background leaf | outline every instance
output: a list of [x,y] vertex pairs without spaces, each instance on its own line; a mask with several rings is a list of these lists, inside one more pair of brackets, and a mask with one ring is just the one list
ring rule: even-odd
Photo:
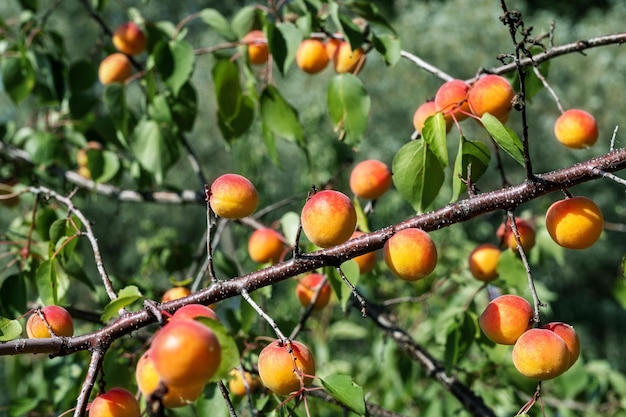
[[355,146],[359,144],[366,130],[368,123],[368,118],[371,104],[371,100],[362,82],[355,76],[351,74],[341,74],[336,76],[329,82],[327,100],[329,113],[332,120],[338,130],[345,131],[345,142],[349,145]]

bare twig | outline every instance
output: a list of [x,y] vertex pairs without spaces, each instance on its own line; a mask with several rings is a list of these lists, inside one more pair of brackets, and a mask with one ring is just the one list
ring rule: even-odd
[[92,352],[87,374],[81,388],[80,394],[77,399],[77,404],[74,413],[74,417],[80,417],[84,416],[88,401],[96,379],[104,359],[104,352],[97,349]]

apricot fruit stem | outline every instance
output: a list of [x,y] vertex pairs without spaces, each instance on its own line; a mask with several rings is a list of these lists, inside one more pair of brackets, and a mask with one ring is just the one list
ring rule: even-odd
[[274,320],[262,310],[260,306],[253,300],[246,289],[242,288],[240,291],[241,296],[272,328],[277,336],[278,340],[282,343],[284,343],[288,340],[282,332]]

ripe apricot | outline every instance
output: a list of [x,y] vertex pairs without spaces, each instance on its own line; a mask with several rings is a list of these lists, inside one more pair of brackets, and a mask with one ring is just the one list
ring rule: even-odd
[[[515,218],[515,223],[519,234],[523,250],[526,252],[530,251],[534,246],[536,242],[536,232],[534,227],[528,222],[520,218]],[[496,235],[507,247],[514,251],[517,251],[517,241],[513,232],[510,224],[507,222],[501,224],[497,230]]]
[[[425,102],[418,107],[415,112],[413,118],[413,125],[416,131],[421,134],[426,120],[431,116],[437,113],[436,105],[434,101],[430,100]],[[446,132],[449,132],[452,126],[453,120],[448,116],[443,116],[446,123]]]
[[[359,273],[362,275],[367,273],[371,271],[375,268],[377,261],[377,251],[373,251],[362,255],[360,255],[352,259],[357,263],[359,269]],[[364,233],[360,231],[355,231],[351,237],[354,238],[363,235]]]
[[546,380],[554,378],[565,372],[569,366],[569,353],[566,345],[562,338],[554,332],[547,329],[533,328],[523,333],[516,342],[513,348],[512,355],[513,364],[520,373],[530,378],[541,380]]
[[317,273],[311,273],[300,279],[295,291],[297,297],[303,307],[306,307],[310,305],[316,292],[317,292],[320,287],[318,298],[317,298],[313,307],[314,310],[320,310],[326,306],[329,302],[331,293],[331,288],[325,276]]
[[448,81],[441,85],[437,91],[434,99],[436,111],[442,111],[445,117],[452,117],[458,121],[466,119],[469,115],[470,111],[467,96],[469,89],[469,85],[465,82],[456,78],[455,80]]
[[488,282],[494,280],[498,277],[497,267],[499,258],[501,253],[500,249],[495,245],[490,243],[486,243],[478,246],[469,254],[469,267],[473,277],[481,281]]
[[284,250],[283,236],[277,231],[270,228],[262,228],[260,229],[256,229],[251,235],[248,241],[248,252],[251,259],[258,263],[265,263],[269,262],[276,263],[280,258]]
[[238,369],[232,369],[230,372],[231,379],[229,381],[229,392],[236,396],[245,396],[248,392],[252,393],[259,389],[261,384],[258,378],[254,375],[247,371],[243,371],[243,377],[242,375],[242,371]]
[[115,387],[97,396],[92,402],[89,407],[89,417],[140,417],[141,415],[139,404],[134,395],[124,388]]
[[383,249],[384,260],[389,268],[395,275],[404,280],[413,281],[423,278],[430,274],[435,268],[437,264],[437,249],[432,239],[425,231],[415,228],[407,228],[399,231],[386,242]]
[[564,199],[553,203],[549,208],[546,214],[546,227],[550,235],[555,242],[563,247],[571,249],[585,249],[593,245],[599,238],[603,229],[603,216],[598,206],[591,200],[585,197],[579,196]]
[[510,82],[502,76],[491,74],[483,76],[473,83],[469,90],[467,98],[469,107],[472,113],[481,118],[487,112],[498,119],[503,123],[507,122],[512,106],[512,100],[515,94]]
[[594,117],[589,113],[580,109],[571,109],[564,112],[556,121],[554,127],[554,134],[559,142],[568,147],[576,149],[591,147],[598,140],[598,128]]
[[303,207],[301,214],[302,229],[309,240],[314,244],[322,248],[333,246],[347,241],[355,230],[357,218],[356,217],[356,212],[351,200],[344,194],[338,191],[330,190],[324,190],[316,193],[308,199]]
[[562,338],[566,345],[569,353],[569,357],[568,370],[576,362],[580,354],[580,340],[573,326],[562,322],[551,322],[543,325],[543,328],[552,331]]
[[246,177],[236,174],[228,173],[230,174],[224,174],[214,180],[210,188],[210,206],[217,216],[229,219],[238,219],[249,216],[256,210],[258,203],[258,195],[255,187]]
[[351,191],[357,196],[366,199],[377,199],[383,195],[390,187],[392,183],[392,175],[387,165],[381,161],[373,159],[369,159],[360,162],[354,166],[351,172],[349,183]]
[[295,341],[289,341],[283,343],[277,339],[265,347],[260,353],[258,359],[258,369],[261,380],[264,386],[279,395],[288,395],[299,390],[304,387],[308,387],[312,383],[316,368],[314,357],[310,350],[302,343]]
[[[161,383],[161,379],[154,365],[150,350],[147,350],[140,358],[136,365],[135,374],[137,386],[147,400],[159,389],[159,384]],[[204,382],[196,385],[184,384],[179,386],[169,385],[165,385],[166,389],[165,393],[160,399],[163,406],[167,408],[175,408],[184,406],[194,402],[199,397],[205,386]]]
[[124,82],[132,75],[132,68],[130,60],[125,54],[119,53],[113,53],[102,60],[99,66],[98,75],[100,82],[104,85],[106,85],[117,82]]
[[266,37],[262,30],[253,30],[245,35],[242,40],[243,43],[247,45],[248,55],[249,59],[252,64],[259,65],[266,63],[268,59],[269,55],[269,50]]
[[305,39],[300,44],[296,52],[296,62],[299,68],[305,72],[310,74],[314,74],[320,72],[328,65],[329,59],[326,51],[326,47],[322,41],[317,39]]
[[205,384],[215,373],[219,366],[221,358],[221,348],[216,336],[210,328],[198,321],[187,319],[171,320],[171,321],[157,332],[151,346],[152,357],[156,370],[165,384],[175,386]]
[[144,51],[146,44],[146,38],[144,33],[140,27],[134,22],[127,22],[118,26],[115,30],[112,38],[113,44],[118,51],[130,55],[137,55]]
[[[45,318],[45,320],[56,336],[72,337],[74,330],[73,321],[72,317],[68,311],[62,307],[54,305],[42,307],[41,312]],[[51,335],[47,325],[41,318],[39,314],[35,312],[30,315],[30,316],[26,324],[26,330],[29,338],[49,338]]]
[[516,295],[506,294],[491,300],[479,318],[479,325],[486,336],[492,341],[499,344],[509,345],[513,345],[522,334],[530,328],[533,315],[532,307],[526,299]]
[[172,316],[170,320],[183,319],[193,319],[197,317],[207,317],[218,321],[218,317],[214,310],[204,305],[198,304],[187,304],[176,311]]
[[329,61],[332,61],[338,48],[341,43],[341,40],[337,38],[329,38],[326,43],[325,45],[327,54]]
[[172,287],[165,292],[162,297],[161,302],[164,303],[177,299],[183,298],[191,294],[191,290],[185,287]]
[[360,47],[354,50],[352,48],[349,42],[345,41],[340,41],[333,55],[332,59],[335,70],[338,74],[345,73],[350,73],[355,71],[361,62],[365,60],[364,50]]

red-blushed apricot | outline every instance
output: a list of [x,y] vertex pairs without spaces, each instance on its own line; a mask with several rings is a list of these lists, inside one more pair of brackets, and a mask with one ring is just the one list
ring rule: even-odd
[[501,251],[496,245],[490,243],[486,243],[478,246],[470,253],[468,262],[471,274],[476,279],[480,281],[487,282],[494,280],[498,277],[497,266]]
[[387,165],[381,161],[373,159],[369,159],[360,162],[354,166],[351,172],[349,183],[351,191],[357,196],[366,199],[377,199],[383,195],[390,187],[392,183],[392,175]]
[[547,211],[545,219],[547,230],[554,241],[560,246],[571,249],[585,249],[593,245],[599,238],[603,229],[603,216],[598,206],[591,200],[585,197],[577,196],[558,201],[552,204]]
[[243,396],[247,395],[247,392],[253,393],[260,388],[261,384],[257,376],[254,375],[247,371],[243,371],[243,376],[241,370],[237,369],[231,369],[230,374],[231,378],[228,383],[229,391],[232,394],[236,396]]
[[567,147],[577,149],[590,147],[597,141],[599,133],[595,118],[589,113],[580,109],[571,109],[564,112],[556,121],[554,127],[554,133],[558,141]]
[[554,378],[565,372],[569,366],[569,353],[566,345],[562,338],[555,333],[547,329],[533,328],[523,333],[518,339],[513,347],[512,356],[513,363],[515,367],[521,374],[533,379],[542,380],[546,380]]
[[552,331],[562,338],[566,345],[569,353],[569,359],[568,370],[576,362],[580,354],[580,340],[573,326],[562,322],[551,322],[543,325],[543,328]]
[[333,55],[332,61],[336,72],[340,74],[343,73],[353,73],[360,65],[362,66],[365,59],[365,55],[364,50],[360,47],[354,50],[352,48],[349,42],[341,40]]
[[[530,251],[534,246],[536,242],[536,232],[534,227],[528,222],[520,218],[515,218],[515,222],[520,238],[523,250],[526,252]],[[505,245],[513,251],[517,251],[517,241],[511,227],[510,223],[506,222],[501,224],[497,230],[496,235],[499,240]]]
[[214,180],[210,188],[210,206],[217,216],[229,219],[240,219],[249,216],[256,210],[258,203],[258,194],[253,184],[246,177],[236,174],[228,173],[230,174],[224,174]]
[[482,117],[486,112],[499,119],[503,124],[507,121],[512,108],[512,101],[515,93],[509,81],[500,75],[488,74],[480,78],[470,87],[467,98],[469,107],[472,113],[478,117]]
[[248,241],[248,254],[252,260],[258,263],[265,263],[269,262],[276,263],[280,258],[284,250],[283,236],[277,231],[270,228],[262,228],[260,229],[256,229],[251,235]]
[[221,348],[217,337],[209,327],[195,320],[186,319],[170,321],[156,333],[150,349],[156,370],[165,384],[174,386],[189,385],[196,385],[206,383],[215,373],[219,366],[221,358]]
[[311,74],[315,74],[323,70],[328,65],[329,60],[325,45],[321,40],[315,39],[305,39],[300,44],[296,52],[296,62],[299,68],[305,72]]
[[138,401],[133,394],[123,388],[115,387],[97,396],[89,406],[89,417],[140,417],[141,413]]
[[140,27],[134,22],[127,22],[118,26],[115,30],[112,38],[113,44],[118,51],[130,55],[137,55],[144,51],[146,46],[146,38],[144,33]]
[[264,386],[273,392],[279,395],[288,395],[301,389],[301,388],[310,386],[316,371],[316,365],[312,352],[303,344],[296,341],[288,341],[283,344],[280,340],[275,340],[265,347],[260,353],[258,359],[258,369],[261,380]]
[[[415,112],[413,118],[413,125],[416,131],[421,134],[426,120],[431,116],[437,113],[437,110],[434,101],[430,100],[425,102],[418,107]],[[450,117],[444,117],[446,124],[446,132],[449,132],[452,126],[453,122]]]
[[324,190],[316,193],[308,199],[303,207],[301,214],[301,222],[303,231],[309,240],[314,244],[322,248],[333,246],[347,241],[355,230],[357,220],[356,211],[349,197],[339,191],[329,190]]
[[215,320],[219,320],[217,315],[214,310],[204,305],[198,304],[187,304],[176,311],[172,316],[170,320],[183,319],[193,319],[197,317],[207,317]]
[[[72,337],[74,330],[73,319],[69,312],[62,307],[53,305],[51,306],[42,307],[41,311],[46,321],[56,336]],[[33,312],[30,316],[26,324],[26,330],[29,338],[47,338],[51,337],[48,327],[37,312]]]
[[117,82],[124,82],[132,75],[132,68],[131,63],[128,57],[121,53],[113,53],[102,60],[99,66],[98,75],[100,82],[104,85],[106,85]]
[[300,279],[296,287],[295,293],[302,306],[306,307],[310,305],[316,292],[317,292],[320,287],[318,298],[317,298],[313,307],[314,310],[321,310],[329,303],[331,292],[330,286],[325,276],[317,273],[312,273],[306,275]]
[[492,341],[499,344],[508,345],[513,345],[522,334],[528,330],[531,326],[533,315],[532,307],[526,299],[516,295],[507,294],[497,297],[489,303],[479,318],[479,324],[484,334]]
[[407,228],[399,231],[386,242],[383,249],[384,260],[391,271],[400,278],[407,281],[413,281],[418,280],[427,276],[434,271],[437,264],[437,250],[435,244],[429,235],[425,231],[415,228]]
[[[135,376],[138,388],[147,400],[160,388],[161,379],[154,365],[150,350],[147,350],[140,358],[136,365]],[[165,392],[160,399],[163,406],[167,408],[175,408],[184,406],[195,402],[202,392],[205,386],[204,382],[196,385],[186,384],[178,386],[164,384],[166,388]]]
[[245,35],[242,40],[243,43],[247,45],[248,55],[251,64],[260,65],[266,63],[268,59],[269,55],[269,50],[266,37],[262,30],[253,30]]
[[450,117],[451,116],[458,121],[466,119],[469,115],[470,110],[467,100],[467,96],[469,89],[469,85],[464,81],[456,79],[446,82],[440,86],[436,93],[434,101],[436,110],[443,112],[444,116]]
[[191,294],[191,290],[185,287],[172,287],[165,292],[162,297],[161,302],[163,303],[171,301],[177,299],[183,298]]
[[[359,273],[362,275],[371,272],[375,268],[377,261],[377,251],[373,251],[362,255],[360,255],[352,259],[357,263],[359,269]],[[354,238],[363,235],[364,233],[360,231],[355,231],[351,237]]]

